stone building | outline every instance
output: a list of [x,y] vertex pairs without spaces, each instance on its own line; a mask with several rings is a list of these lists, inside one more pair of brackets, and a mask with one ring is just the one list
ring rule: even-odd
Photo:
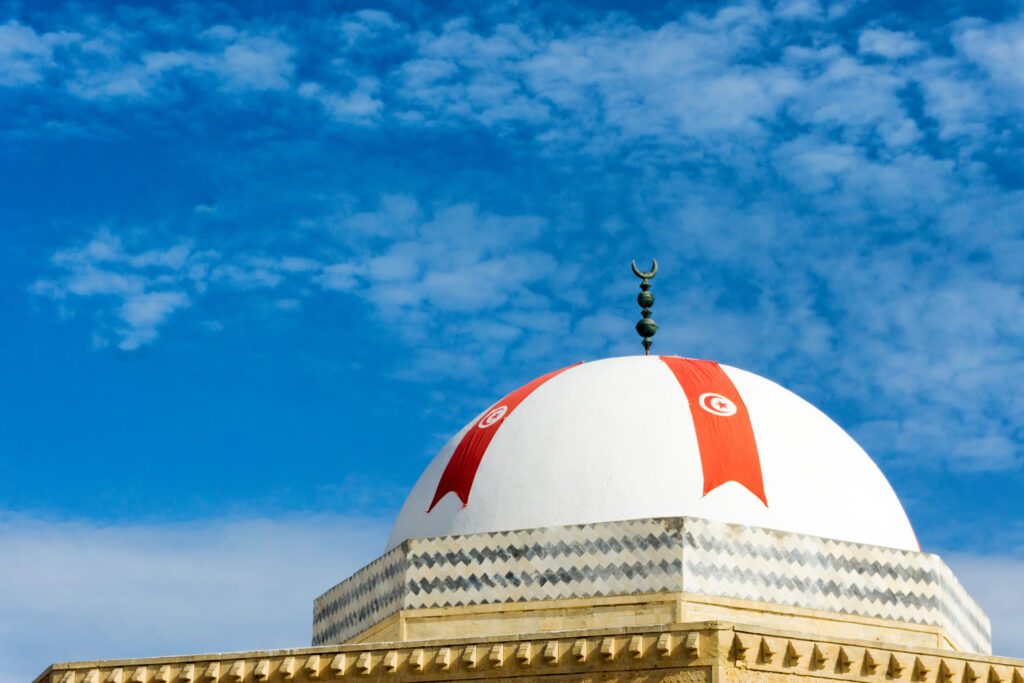
[[314,600],[312,647],[162,658],[53,664],[35,683],[264,683],[348,680],[405,681],[552,679],[580,681],[684,681],[695,683],[834,681],[940,683],[1024,683],[1024,661],[990,656],[990,621],[939,557],[921,551],[904,510],[880,469],[842,429],[803,399],[762,377],[707,361],[651,356],[610,359],[568,367],[539,378],[488,407],[441,450],[411,490],[381,557]]

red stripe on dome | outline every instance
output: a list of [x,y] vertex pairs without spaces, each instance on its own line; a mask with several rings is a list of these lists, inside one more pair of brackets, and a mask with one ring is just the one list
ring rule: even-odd
[[703,494],[707,494],[728,481],[735,481],[746,488],[768,506],[757,446],[746,406],[731,380],[716,362],[668,356],[659,357],[673,373],[687,397],[699,447],[704,481]]
[[465,507],[468,503],[469,495],[477,470],[490,443],[504,422],[533,391],[557,375],[581,363],[577,363],[542,376],[512,392],[490,407],[478,421],[466,432],[449,461],[440,479],[432,501],[427,511],[429,513],[444,496],[451,492],[456,493]]

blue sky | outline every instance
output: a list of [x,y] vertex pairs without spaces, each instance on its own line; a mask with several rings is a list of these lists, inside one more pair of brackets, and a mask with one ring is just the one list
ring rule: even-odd
[[[0,600],[0,681],[25,680],[52,660],[291,645],[307,643],[311,598],[377,553],[403,496],[440,444],[492,399],[538,375],[578,360],[637,352],[635,286],[628,262],[658,257],[655,350],[718,360],[773,378],[816,404],[854,435],[882,466],[905,504],[925,549],[944,554],[994,617],[997,653],[1024,655],[1024,513],[1024,397],[1024,163],[1024,17],[1015,3],[789,2],[623,4],[475,3],[232,3],[186,5],[9,3],[0,12],[0,229],[0,555]],[[213,598],[246,619],[186,628]],[[166,620],[154,628],[138,601],[168,602]],[[254,605],[270,593],[283,610],[269,620]],[[281,559],[302,551],[303,566]]]

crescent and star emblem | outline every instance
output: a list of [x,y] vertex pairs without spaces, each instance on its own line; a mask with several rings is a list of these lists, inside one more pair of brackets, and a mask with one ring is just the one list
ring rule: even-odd
[[501,405],[488,412],[480,421],[477,426],[479,429],[486,429],[492,426],[501,420],[508,411],[508,407],[505,405]]
[[708,392],[700,395],[698,401],[701,408],[710,413],[716,415],[726,417],[734,415],[737,411],[737,406],[729,399],[719,394]]

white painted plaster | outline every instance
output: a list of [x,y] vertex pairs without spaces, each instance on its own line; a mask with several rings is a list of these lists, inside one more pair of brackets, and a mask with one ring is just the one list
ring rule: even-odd
[[917,542],[905,511],[879,468],[848,434],[814,406],[773,382],[743,370],[722,366],[742,396],[750,415],[761,462],[768,505],[732,481],[703,496],[700,457],[686,397],[670,370],[656,357],[633,356],[586,363],[558,375],[533,392],[500,427],[480,464],[466,508],[452,492],[426,513],[440,476],[468,425],[439,452],[410,492],[389,537],[388,549],[410,538],[656,517],[691,516],[917,551]]

